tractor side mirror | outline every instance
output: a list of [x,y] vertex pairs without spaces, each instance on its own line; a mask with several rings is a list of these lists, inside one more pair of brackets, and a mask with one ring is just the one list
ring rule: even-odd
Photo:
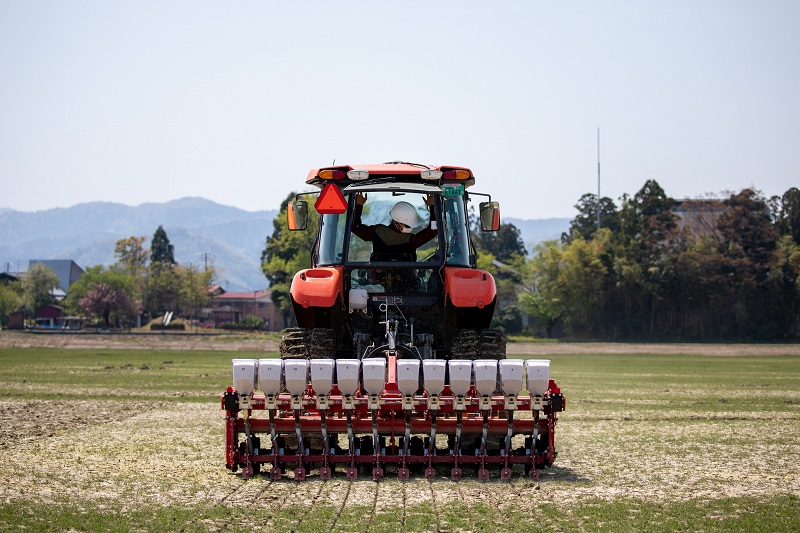
[[483,202],[479,204],[481,227],[482,231],[498,231],[500,228],[500,211],[498,202]]
[[307,230],[308,214],[308,205],[306,201],[292,200],[287,207],[287,217],[288,227],[290,231]]

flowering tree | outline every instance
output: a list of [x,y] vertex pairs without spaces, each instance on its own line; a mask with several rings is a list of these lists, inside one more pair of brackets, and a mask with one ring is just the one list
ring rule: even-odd
[[102,317],[105,326],[109,326],[113,316],[115,322],[119,322],[128,318],[134,313],[135,307],[133,302],[124,289],[120,288],[113,289],[108,285],[104,283],[98,283],[91,288],[79,302],[80,307],[89,315],[95,317]]

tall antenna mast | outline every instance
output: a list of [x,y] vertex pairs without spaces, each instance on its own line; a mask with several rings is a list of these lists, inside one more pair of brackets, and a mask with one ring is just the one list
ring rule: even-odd
[[597,131],[597,170],[598,174],[597,191],[597,203],[596,207],[597,215],[597,230],[599,231],[601,227],[601,214],[600,210],[601,202],[601,194],[600,167],[600,129],[598,126]]

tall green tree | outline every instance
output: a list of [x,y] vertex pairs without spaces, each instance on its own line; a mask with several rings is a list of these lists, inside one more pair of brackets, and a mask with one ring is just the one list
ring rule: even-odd
[[614,232],[619,230],[619,214],[615,203],[609,197],[601,197],[599,205],[595,194],[587,193],[582,196],[574,207],[577,209],[578,213],[575,218],[571,222],[569,232],[562,235],[562,242],[569,242],[575,238],[591,239],[597,231],[597,218],[598,204],[600,211],[600,224],[601,228],[606,228]]
[[176,268],[181,288],[180,293],[179,307],[185,315],[197,316],[200,309],[207,307],[210,300],[209,290],[215,274],[214,267],[201,271],[197,266],[189,265],[188,267],[180,266]]
[[182,286],[178,268],[167,262],[157,262],[151,262],[148,270],[143,298],[143,307],[154,317],[169,311],[179,312],[182,301]]
[[132,286],[128,291],[128,296],[134,300],[136,308],[141,311],[143,299],[146,287],[146,280],[148,261],[150,250],[144,247],[144,242],[146,238],[143,236],[129,236],[131,237],[116,240],[114,254],[116,261],[111,269],[124,274],[130,278],[132,282]]
[[[115,246],[114,254],[116,261],[116,267],[135,278],[142,275],[147,266],[147,261],[151,251],[143,246],[145,240],[145,236],[129,236],[131,237],[117,240]],[[164,231],[164,239],[167,235]]]
[[772,263],[769,282],[770,290],[769,298],[773,305],[774,316],[771,318],[777,329],[775,337],[782,339],[791,339],[800,337],[800,245],[795,242],[791,235],[784,235],[778,240]]
[[56,273],[52,268],[40,263],[34,263],[26,273],[21,276],[21,280],[24,301],[31,313],[35,313],[36,309],[43,305],[52,303],[56,300],[53,295],[53,290],[60,287],[60,281]]
[[779,233],[772,221],[766,201],[760,193],[751,189],[745,189],[725,201],[726,211],[720,215],[717,224],[719,261],[716,265],[718,277],[724,277],[727,282],[715,296],[719,313],[727,312],[732,319],[729,323],[733,334],[740,338],[768,337],[776,333],[765,319],[771,317],[773,306],[764,296],[767,292],[768,280]]
[[532,257],[527,264],[522,289],[519,295],[520,306],[533,320],[533,326],[543,328],[547,338],[552,337],[554,328],[558,322],[565,314],[565,305],[562,299],[563,295],[559,287],[563,253],[563,245],[556,241],[549,241],[535,245]]
[[516,257],[523,257],[527,255],[527,251],[520,231],[514,224],[508,223],[500,224],[499,230],[495,232],[490,232],[478,231],[474,232],[474,237],[479,253],[487,253],[491,254],[498,260],[502,262],[509,262]]
[[674,261],[682,246],[675,215],[673,213],[674,201],[655,180],[647,180],[641,189],[632,198],[624,195],[620,215],[620,229],[618,237],[620,248],[615,258],[617,273],[625,282],[619,288],[625,293],[624,297],[630,305],[629,323],[633,329],[627,334],[653,335],[658,317],[667,310],[662,306],[666,300],[666,293],[674,289],[675,279]]
[[164,230],[162,225],[159,225],[153,236],[151,243],[150,262],[154,263],[175,264],[174,253],[174,247],[170,242],[165,230]]
[[793,187],[785,192],[780,199],[780,205],[777,218],[777,226],[781,235],[787,235],[791,236],[795,243],[800,245],[800,189]]
[[280,212],[273,221],[273,234],[266,239],[266,245],[261,257],[262,269],[269,283],[272,302],[280,311],[285,325],[294,322],[293,316],[290,291],[291,282],[295,274],[300,270],[311,266],[311,252],[315,242],[319,218],[318,213],[313,209],[309,210],[308,230],[299,231],[289,231],[287,223],[287,211],[289,202],[294,199],[296,193],[290,193],[281,204]]
[[22,290],[20,282],[0,283],[0,327],[5,327],[8,323],[10,314],[19,310],[24,304],[24,300],[22,296]]

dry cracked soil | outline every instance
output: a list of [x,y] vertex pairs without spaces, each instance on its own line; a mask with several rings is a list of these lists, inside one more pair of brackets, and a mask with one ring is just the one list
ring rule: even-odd
[[[98,505],[109,502],[133,509],[156,504],[259,506],[277,508],[291,504],[327,504],[340,512],[346,505],[363,504],[374,511],[402,504],[410,513],[417,503],[426,502],[436,508],[457,500],[468,507],[483,503],[499,509],[547,505],[568,506],[577,502],[631,497],[662,501],[748,496],[768,498],[776,493],[800,494],[800,424],[797,410],[779,413],[756,413],[752,417],[716,412],[687,420],[684,412],[661,411],[657,417],[640,419],[628,416],[624,409],[605,411],[603,420],[574,408],[562,414],[557,430],[558,457],[554,468],[546,469],[538,483],[517,473],[511,483],[481,483],[472,478],[456,484],[443,475],[432,483],[419,476],[404,484],[391,477],[378,484],[366,479],[350,483],[342,475],[325,483],[312,478],[303,483],[256,478],[245,482],[224,468],[223,414],[218,404],[111,400],[0,401],[0,501],[35,500],[41,503],[70,501]],[[519,344],[510,344],[509,354],[540,355],[546,353],[693,353],[720,356],[733,355],[730,346],[722,345]],[[54,336],[3,336],[5,347],[46,346],[69,348],[197,349],[197,339],[185,338],[131,341],[115,337],[83,337],[71,341]],[[276,350],[276,341],[249,339],[218,344],[219,349]],[[738,344],[734,352],[769,356],[776,348],[758,345],[745,350]],[[783,347],[779,353],[800,353],[798,346]]]

